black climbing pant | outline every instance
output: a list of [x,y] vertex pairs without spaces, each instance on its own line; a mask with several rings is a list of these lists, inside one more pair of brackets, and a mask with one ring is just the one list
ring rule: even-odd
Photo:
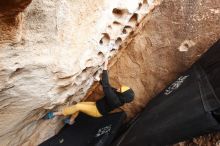
[[220,130],[220,125],[218,121],[220,121],[220,86],[220,41],[218,41],[194,64],[193,64],[189,70],[184,73],[158,95],[154,98],[151,101],[140,115],[132,123],[127,130],[116,139],[112,145],[123,146],[156,146],[173,144],[178,142],[209,133]]

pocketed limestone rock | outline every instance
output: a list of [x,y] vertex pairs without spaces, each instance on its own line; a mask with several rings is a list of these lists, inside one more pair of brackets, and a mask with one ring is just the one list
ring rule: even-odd
[[125,39],[136,29],[142,18],[148,14],[161,1],[157,0],[149,4],[142,0],[132,1],[128,0],[124,1],[116,0],[112,1],[106,0],[43,0],[10,0],[6,2],[0,2],[0,100],[0,145],[7,145],[11,146],[20,145],[37,145],[43,141],[57,133],[62,126],[62,120],[57,118],[46,121],[41,118],[50,110],[56,110],[62,106],[81,101],[84,97],[88,90],[100,74],[102,72],[104,60],[114,56]]
[[[94,84],[94,80],[98,80],[103,68],[103,63],[106,58],[113,58],[110,63],[110,81],[115,86],[119,86],[119,84],[124,84],[132,87],[136,94],[135,101],[123,107],[131,118],[135,115],[157,94],[178,75],[185,70],[220,37],[219,32],[220,13],[218,0],[206,0],[208,1],[197,0],[193,1],[187,0],[180,1],[176,0],[169,0],[165,1],[159,0],[116,0],[112,1],[106,0],[46,0],[20,0],[18,1],[10,0],[10,2],[17,2],[16,7],[6,4],[4,8],[9,11],[2,11],[0,6],[0,42],[0,145],[7,145],[12,146],[21,145],[28,146],[37,145],[48,138],[56,134],[63,125],[61,119],[55,118],[56,119],[46,121],[41,119],[48,110],[56,110],[64,106],[83,100],[89,88],[89,100],[96,99],[101,96],[100,92],[96,92],[100,86],[96,87],[99,83]],[[207,141],[201,141],[205,145]]]

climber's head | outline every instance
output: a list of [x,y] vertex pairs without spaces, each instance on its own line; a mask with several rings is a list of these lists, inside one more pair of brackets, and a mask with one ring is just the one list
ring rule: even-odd
[[117,91],[119,94],[121,98],[119,99],[125,103],[129,103],[129,102],[133,101],[135,93],[134,95],[134,92],[130,87],[122,85],[123,86],[119,86],[121,87],[117,89]]

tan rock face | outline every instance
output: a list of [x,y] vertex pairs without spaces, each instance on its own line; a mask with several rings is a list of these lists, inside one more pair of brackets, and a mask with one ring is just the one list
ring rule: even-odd
[[132,105],[130,106],[132,110],[129,112],[133,113],[135,107],[143,107],[148,101],[165,87],[169,83],[185,70],[203,53],[217,40],[220,38],[220,28],[219,24],[220,20],[220,13],[213,12],[214,8],[217,12],[219,9],[220,3],[216,1],[200,1],[200,0],[192,2],[186,0],[184,1],[170,0],[168,1],[163,1],[159,6],[154,9],[154,11],[147,16],[142,23],[143,25],[142,29],[138,30],[133,40],[126,49],[119,53],[115,65],[111,68],[110,73],[113,83],[118,84],[125,84],[134,88],[136,95],[136,99]]
[[[53,109],[70,104],[74,101],[79,102],[85,95],[87,91],[102,71],[102,65],[105,58],[112,57],[117,51],[121,44],[137,26],[141,19],[155,7],[160,1],[151,1],[148,3],[142,0],[134,1],[127,0],[123,1],[117,0],[113,1],[103,0],[46,0],[33,0],[32,2],[29,0],[10,0],[6,3],[1,2],[0,13],[0,112],[0,145],[36,145],[53,135],[62,127],[62,123],[61,119],[55,119],[46,121],[41,119],[47,111]],[[26,10],[25,8],[30,3]]]
[[[36,145],[55,134],[62,126],[61,119],[55,119],[46,121],[41,119],[48,110],[46,109],[55,109],[70,104],[74,101],[78,102],[83,99],[88,90],[101,73],[104,59],[113,56],[117,53],[111,63],[112,66],[110,70],[111,80],[113,85],[125,84],[130,86],[135,90],[136,98],[134,102],[123,107],[131,117],[141,110],[153,96],[154,96],[198,58],[212,43],[220,37],[219,32],[220,13],[218,0],[209,0],[205,1],[199,0],[192,1],[188,0],[179,1],[175,0],[162,1],[158,0],[139,0],[135,1],[127,0],[116,0],[112,1],[106,0],[62,0],[58,1],[54,0],[33,0],[29,6],[22,12],[30,1],[21,0],[15,5],[20,7],[15,7],[17,15],[7,15],[0,10],[0,107],[0,145]],[[95,92],[90,99],[99,97]],[[139,24],[143,17],[145,19]],[[9,10],[14,8],[7,7]],[[117,52],[120,47],[121,51]]]
[[0,1],[0,17],[5,16],[14,15],[19,13],[20,12],[21,12],[30,4],[31,0],[9,0],[5,1]]
[[19,40],[21,36],[20,31],[21,33],[22,22],[22,18],[21,14],[18,13],[21,12],[30,4],[31,0],[8,0],[6,1],[0,1],[0,39],[0,43],[6,42],[10,42],[14,43]]

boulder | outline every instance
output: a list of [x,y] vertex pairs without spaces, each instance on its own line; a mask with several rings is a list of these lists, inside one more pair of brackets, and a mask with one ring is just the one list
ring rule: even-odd
[[[56,110],[60,108],[82,100],[86,97],[90,100],[97,100],[101,95],[99,83],[94,81],[98,80],[103,68],[103,63],[106,58],[112,58],[109,67],[111,85],[118,86],[122,84],[131,86],[134,90],[136,94],[135,101],[130,104],[124,106],[123,108],[131,118],[144,108],[150,100],[201,56],[216,40],[220,38],[220,28],[219,24],[220,20],[220,3],[216,0],[184,0],[180,1],[176,0],[139,0],[135,1],[127,0],[122,1],[118,0],[111,1],[107,0],[62,0],[58,1],[54,0],[19,0],[17,1],[11,0],[6,3],[2,3],[0,10],[0,127],[0,145],[17,146],[15,145],[33,146],[37,145],[57,133],[63,125],[62,120],[57,118],[50,120],[43,120],[42,118],[49,110]],[[210,142],[210,138],[201,138],[203,139],[193,141],[205,145]]]
[[20,145],[37,145],[43,141],[57,133],[63,124],[61,119],[43,120],[42,117],[50,110],[56,110],[63,106],[67,106],[72,103],[81,101],[91,86],[98,78],[103,69],[103,63],[106,58],[111,58],[118,52],[118,48],[127,37],[137,28],[138,24],[160,1],[152,1],[148,3],[142,0],[132,1],[128,0],[124,1],[117,0],[113,1],[103,0],[76,0],[72,1],[68,0],[32,0],[11,0],[0,2],[0,95],[0,145],[7,145],[11,146]]

